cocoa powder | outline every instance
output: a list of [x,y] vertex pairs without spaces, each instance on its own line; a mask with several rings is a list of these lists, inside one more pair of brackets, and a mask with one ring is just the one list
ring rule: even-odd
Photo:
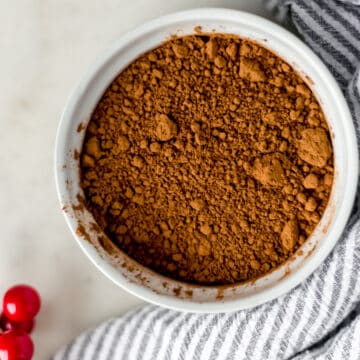
[[190,36],[173,39],[141,56],[118,75],[99,101],[88,125],[81,158],[81,184],[85,194],[88,207],[99,225],[118,247],[142,264],[170,277],[201,284],[229,284],[255,279],[283,264],[307,239],[321,218],[327,203],[332,185],[333,169],[333,158],[328,126],[317,100],[299,75],[283,60],[257,43],[236,37],[215,34],[207,36]]

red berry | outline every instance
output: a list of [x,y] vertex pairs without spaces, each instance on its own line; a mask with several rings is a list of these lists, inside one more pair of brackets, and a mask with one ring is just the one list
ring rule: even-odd
[[33,288],[29,286],[25,285],[18,285],[9,289],[5,294],[3,301],[3,310],[7,318],[15,322],[24,322],[33,319],[38,312],[40,308],[41,302],[40,297],[37,291]]
[[0,360],[29,360],[32,358],[34,351],[34,346],[32,341],[28,334],[23,331],[19,330],[12,330],[3,333],[0,337]]
[[30,334],[33,329],[35,325],[35,320],[33,319],[23,322],[15,322],[7,318],[4,313],[0,315],[0,328],[5,331],[12,330],[22,330],[29,334]]

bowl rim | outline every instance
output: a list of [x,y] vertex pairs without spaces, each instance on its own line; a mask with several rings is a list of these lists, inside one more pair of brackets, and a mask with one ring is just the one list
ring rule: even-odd
[[123,289],[144,300],[165,307],[177,310],[202,313],[213,313],[228,312],[253,307],[279,297],[288,292],[309,276],[322,263],[332,250],[339,238],[348,220],[356,193],[358,174],[358,151],[354,125],[348,106],[338,84],[324,64],[312,50],[298,38],[287,30],[271,21],[257,15],[237,10],[218,8],[200,8],[177,12],[162,16],[139,26],[122,36],[106,51],[102,53],[76,86],[67,100],[57,131],[55,146],[55,181],[59,202],[63,206],[65,198],[63,194],[67,193],[65,174],[60,170],[63,163],[68,127],[71,123],[73,110],[94,76],[106,63],[109,59],[116,55],[119,50],[140,36],[161,27],[168,25],[173,25],[186,19],[201,22],[204,18],[216,21],[234,20],[250,23],[256,23],[273,36],[279,37],[288,42],[289,46],[301,48],[304,54],[322,75],[331,88],[331,93],[341,109],[343,115],[344,129],[347,140],[345,144],[349,156],[348,160],[354,176],[348,178],[343,204],[347,204],[336,220],[338,225],[336,229],[333,229],[332,236],[327,239],[327,247],[323,246],[316,251],[316,256],[309,256],[294,276],[286,276],[273,287],[264,290],[258,294],[251,295],[247,298],[229,300],[225,302],[217,301],[203,303],[191,301],[187,299],[161,295],[155,293],[141,285],[130,283],[95,251],[93,247],[78,236],[72,220],[67,212],[63,212],[67,223],[72,233],[82,250],[101,272]]

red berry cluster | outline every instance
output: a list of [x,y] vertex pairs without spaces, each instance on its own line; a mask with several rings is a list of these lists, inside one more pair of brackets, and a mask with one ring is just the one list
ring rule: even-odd
[[5,294],[3,300],[3,312],[0,316],[0,360],[31,360],[34,352],[34,346],[29,334],[33,330],[35,323],[34,319],[40,309],[41,301],[38,292],[32,287],[25,285],[16,285],[8,290]]

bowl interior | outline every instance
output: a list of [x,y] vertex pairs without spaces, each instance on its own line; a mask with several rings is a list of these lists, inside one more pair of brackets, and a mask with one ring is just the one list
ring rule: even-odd
[[[306,278],[327,256],[340,236],[349,215],[355,194],[357,174],[357,149],[353,126],[349,111],[337,84],[323,64],[306,46],[290,33],[269,21],[253,15],[236,11],[219,9],[200,9],[170,15],[153,21],[122,37],[95,65],[84,77],[71,96],[64,111],[58,133],[56,151],[56,178],[59,197],[67,221],[71,230],[82,248],[96,266],[117,284],[143,299],[165,306],[183,310],[203,312],[217,312],[230,311],[254,306],[281,295]],[[330,127],[335,159],[335,175],[332,193],[324,215],[312,235],[293,258],[278,269],[254,282],[223,287],[213,287],[190,285],[164,277],[142,266],[114,247],[98,229],[92,216],[80,203],[82,191],[79,185],[79,158],[86,127],[93,109],[107,87],[119,72],[140,55],[157,46],[174,34],[181,35],[195,34],[195,26],[201,26],[203,32],[216,32],[234,34],[255,40],[278,54],[302,74],[320,102]]]

